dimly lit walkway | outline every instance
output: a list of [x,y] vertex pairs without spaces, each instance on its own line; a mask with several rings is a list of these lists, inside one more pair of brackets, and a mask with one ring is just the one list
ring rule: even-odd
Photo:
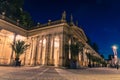
[[119,70],[112,68],[95,68],[79,69],[63,69],[51,67],[43,67],[39,66],[35,67],[2,67],[4,66],[0,67],[0,80],[120,80],[120,68]]

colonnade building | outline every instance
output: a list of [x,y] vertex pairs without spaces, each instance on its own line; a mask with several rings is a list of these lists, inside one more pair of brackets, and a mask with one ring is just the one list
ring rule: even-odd
[[48,23],[44,24],[39,24],[36,26],[32,28],[26,29],[21,26],[17,20],[16,22],[8,18],[3,14],[0,15],[0,65],[11,65],[15,57],[15,53],[13,51],[10,46],[10,44],[18,40],[23,40],[28,44],[30,45],[26,52],[20,56],[20,60],[22,61],[22,65],[32,66],[37,65],[52,65],[57,67],[61,66],[65,66],[66,62],[66,60],[71,58],[71,53],[69,49],[66,53],[65,48],[65,44],[66,44],[70,45],[73,41],[73,38],[75,42],[76,41],[83,43],[85,45],[83,49],[83,52],[80,51],[78,55],[78,65],[83,66],[88,66],[89,59],[88,58],[86,54],[89,52],[89,53],[94,55],[98,57],[100,57],[98,53],[93,50],[88,44],[87,42],[87,38],[84,32],[81,28],[74,24],[72,20],[72,16],[71,15],[71,20],[69,24],[66,20],[66,14],[65,11],[62,15],[62,17],[60,20],[54,21],[49,20]]

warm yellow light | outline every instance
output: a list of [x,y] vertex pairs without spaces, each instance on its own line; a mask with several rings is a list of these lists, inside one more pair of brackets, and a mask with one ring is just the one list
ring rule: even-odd
[[12,41],[14,39],[14,35],[9,35],[9,37]]
[[55,42],[55,47],[59,47],[59,42]]
[[42,43],[42,40],[40,40],[39,43]]
[[47,44],[46,43],[46,39],[43,40],[43,45]]
[[25,40],[25,37],[21,36],[22,35],[17,35],[16,38],[16,40]]
[[59,38],[57,36],[55,39],[55,47],[59,47]]

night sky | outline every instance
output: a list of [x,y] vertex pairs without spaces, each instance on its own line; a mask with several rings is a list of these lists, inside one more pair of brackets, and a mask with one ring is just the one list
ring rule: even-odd
[[99,52],[105,56],[107,59],[109,54],[113,54],[112,47],[114,44],[118,46],[118,49],[117,49],[119,57],[120,57],[120,30],[120,0],[25,0],[24,9],[25,11],[29,12],[32,17],[34,21],[39,22],[42,24],[45,23],[47,23],[49,19],[53,21],[61,19],[61,14],[64,12],[62,11],[66,11],[67,17],[68,22],[70,20],[70,16],[72,13],[74,22],[78,21],[79,26],[82,26],[82,28],[85,32],[85,34],[89,36],[92,42],[93,42],[97,43],[99,48]]

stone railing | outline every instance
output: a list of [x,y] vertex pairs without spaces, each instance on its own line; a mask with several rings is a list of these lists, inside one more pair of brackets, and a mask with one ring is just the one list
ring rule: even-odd
[[45,27],[58,24],[63,23],[67,22],[66,21],[60,20],[53,21],[49,20],[49,22],[44,24],[38,24],[37,26],[29,28],[32,29],[33,29]]
[[10,23],[20,27],[26,29],[27,29],[27,28],[23,26],[20,24],[19,25],[19,20],[16,21],[9,18],[4,15],[1,15],[0,13],[0,19],[4,20]]
[[9,18],[4,15],[6,14],[0,14],[0,19],[4,20],[15,25],[24,29],[29,30],[38,28],[45,27],[57,24],[64,23],[67,21],[65,20],[59,20],[53,21],[49,20],[48,23],[42,24],[38,24],[37,26],[28,28],[23,26],[19,23],[19,20],[16,21]]

